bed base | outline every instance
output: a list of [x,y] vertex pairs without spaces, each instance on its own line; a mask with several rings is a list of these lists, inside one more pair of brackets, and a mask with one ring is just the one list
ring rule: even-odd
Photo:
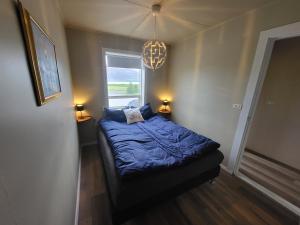
[[113,225],[119,225],[141,214],[146,210],[172,198],[177,196],[183,193],[204,183],[208,182],[212,185],[215,181],[215,178],[219,175],[220,169],[220,166],[212,170],[206,172],[197,177],[179,185],[176,187],[169,189],[154,196],[134,206],[122,211],[118,211],[114,209],[111,203],[111,216]]
[[[165,190],[165,191],[158,193],[150,198],[138,203],[131,207],[129,207],[121,211],[115,208],[112,199],[111,191],[109,183],[109,176],[116,176],[116,173],[112,173],[106,170],[107,164],[107,160],[104,160],[102,153],[101,148],[105,148],[109,147],[104,134],[102,132],[101,128],[98,127],[98,133],[97,138],[98,136],[98,146],[104,170],[106,187],[108,193],[109,199],[110,209],[110,213],[113,225],[119,225],[139,215],[148,209],[171,198],[181,194],[188,190],[200,185],[206,182],[213,184],[215,178],[219,175],[220,171],[220,166],[218,166],[213,169],[207,171],[174,187]],[[113,160],[112,158],[109,160]]]

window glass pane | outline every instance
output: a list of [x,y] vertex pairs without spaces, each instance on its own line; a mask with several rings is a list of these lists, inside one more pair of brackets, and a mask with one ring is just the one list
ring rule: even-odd
[[144,72],[142,63],[142,59],[140,55],[133,55],[121,53],[119,54],[115,52],[106,52],[106,58],[105,56],[106,64],[107,91],[108,101],[109,107],[116,108],[120,108],[128,106],[140,107],[143,102],[144,88],[143,81],[144,83]]
[[109,99],[109,107],[116,108],[122,108],[127,106],[134,107],[139,107],[140,105],[140,103],[139,98],[115,98],[113,99]]
[[107,67],[107,80],[108,92],[108,96],[116,96],[141,95],[141,69],[124,68],[112,67]]

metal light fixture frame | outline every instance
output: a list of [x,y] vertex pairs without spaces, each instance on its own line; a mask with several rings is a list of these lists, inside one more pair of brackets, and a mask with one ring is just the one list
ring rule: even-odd
[[160,12],[161,6],[160,4],[156,4],[152,5],[152,13],[154,17],[154,40],[150,40],[146,42],[145,43],[143,47],[143,61],[145,66],[153,70],[159,69],[159,68],[163,66],[166,60],[167,56],[167,49],[165,43],[161,41],[157,40],[157,31],[156,26],[157,28],[157,23],[156,18],[159,12]]

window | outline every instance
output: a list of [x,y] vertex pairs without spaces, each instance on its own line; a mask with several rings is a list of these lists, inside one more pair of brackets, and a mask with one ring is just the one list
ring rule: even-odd
[[120,108],[128,106],[138,107],[144,104],[144,70],[142,60],[142,56],[137,54],[127,54],[110,51],[105,51],[105,59],[106,79],[107,91],[108,103],[108,107],[113,108]]

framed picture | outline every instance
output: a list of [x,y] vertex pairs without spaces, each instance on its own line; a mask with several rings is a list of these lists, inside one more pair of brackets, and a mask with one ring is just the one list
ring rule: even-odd
[[18,1],[18,6],[25,39],[27,51],[29,59],[29,63],[31,67],[32,79],[34,84],[36,99],[37,97],[37,104],[40,106],[57,97],[61,95],[61,88],[57,64],[55,46],[47,34],[37,22],[31,17],[29,13],[22,5],[20,1]]

